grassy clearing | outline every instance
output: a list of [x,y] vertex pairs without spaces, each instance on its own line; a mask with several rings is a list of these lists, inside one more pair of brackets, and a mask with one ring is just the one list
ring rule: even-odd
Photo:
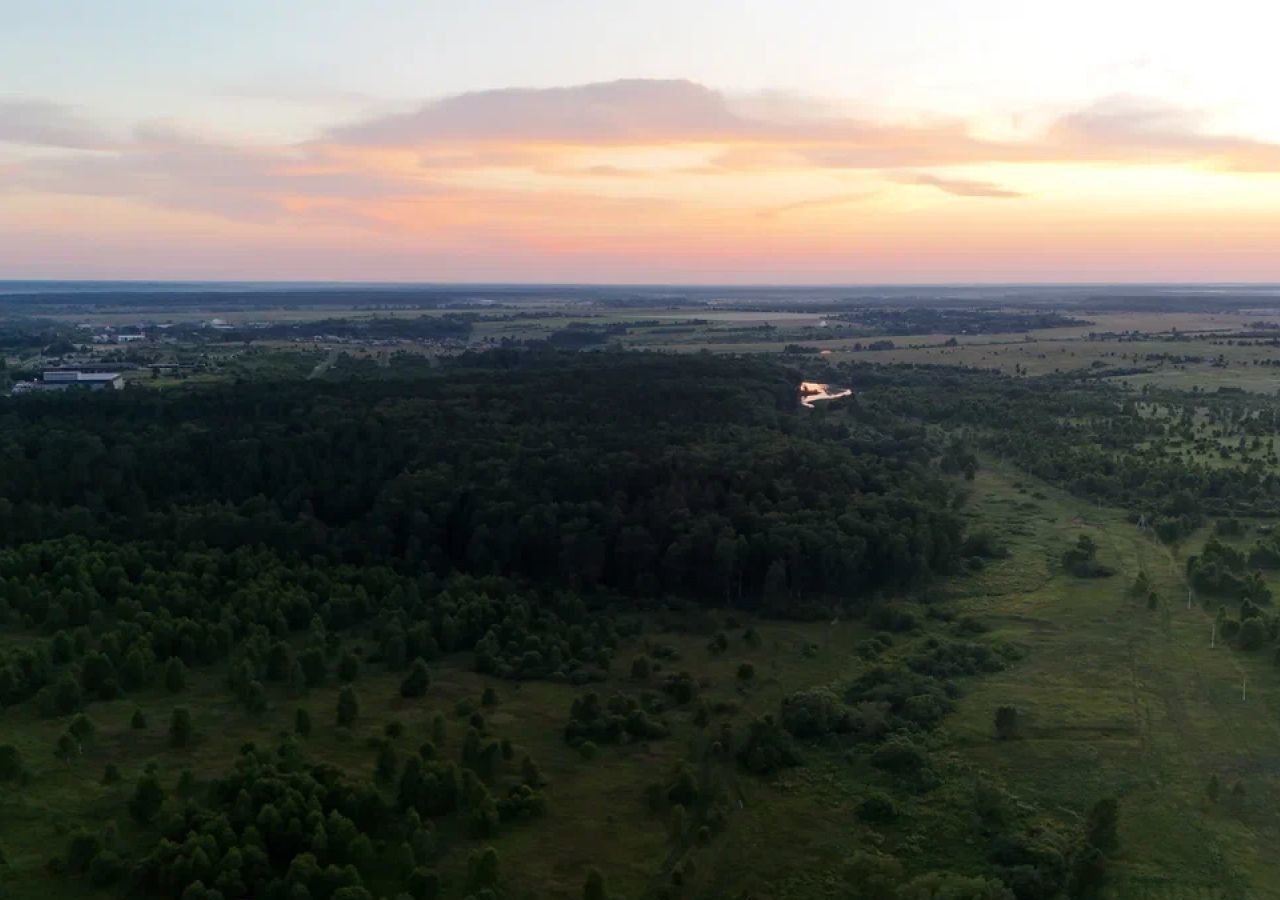
[[[997,472],[979,475],[974,513],[985,521],[1002,522],[1015,554],[976,580],[964,605],[977,611],[1005,637],[1029,648],[1027,658],[1012,670],[976,682],[949,725],[966,758],[999,773],[1011,789],[1048,807],[1079,812],[1090,799],[1112,793],[1122,795],[1120,876],[1114,897],[1280,897],[1280,860],[1265,851],[1280,838],[1280,824],[1269,812],[1280,797],[1279,677],[1268,656],[1209,646],[1212,613],[1195,602],[1188,610],[1182,572],[1188,546],[1172,552],[1126,522],[1118,512],[1084,505],[1040,484],[1034,489],[1046,499],[1030,501],[1012,485],[1028,479]],[[1088,533],[1101,545],[1100,558],[1120,572],[1111,579],[1080,580],[1059,573],[1056,554],[1080,533]],[[1000,744],[991,739],[992,710],[1011,701],[1029,713],[1025,738]],[[1147,571],[1162,599],[1157,611],[1125,597],[1125,591],[1140,567]],[[1239,780],[1245,791],[1243,802],[1208,802],[1205,789],[1214,774],[1226,788]],[[1243,678],[1249,681],[1248,700],[1240,699]]]

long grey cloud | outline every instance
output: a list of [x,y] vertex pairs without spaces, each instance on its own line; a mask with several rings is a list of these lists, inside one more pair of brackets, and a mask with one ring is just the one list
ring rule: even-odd
[[44,100],[24,98],[0,98],[0,142],[31,146],[67,149],[99,149],[110,145],[111,141],[106,132],[93,123],[82,118],[71,108]]

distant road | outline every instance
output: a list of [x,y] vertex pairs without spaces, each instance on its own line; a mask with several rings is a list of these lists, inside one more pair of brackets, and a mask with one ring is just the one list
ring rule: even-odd
[[308,379],[314,379],[319,377],[333,365],[337,360],[340,353],[336,350],[331,350],[325,358],[316,365],[308,376]]

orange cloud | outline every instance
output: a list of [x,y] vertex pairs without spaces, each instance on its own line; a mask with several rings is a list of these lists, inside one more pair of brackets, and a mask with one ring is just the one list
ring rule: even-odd
[[1005,188],[991,182],[971,179],[943,177],[927,173],[908,173],[893,177],[899,183],[934,187],[946,193],[961,197],[1016,198],[1026,196],[1022,193]]
[[[1267,215],[1266,173],[1280,173],[1280,144],[1215,133],[1196,114],[1132,97],[1108,99],[1059,117],[1040,133],[1019,139],[986,139],[960,121],[889,122],[859,118],[793,97],[735,98],[688,81],[631,80],[563,88],[490,91],[435,100],[409,112],[333,127],[310,141],[288,144],[236,144],[160,126],[140,128],[127,140],[108,140],[104,131],[64,108],[28,101],[0,101],[0,140],[20,155],[6,162],[0,192],[28,209],[111,201],[155,217],[157,234],[173,214],[211,230],[273,239],[271,246],[318,246],[339,232],[368,259],[383,245],[448,269],[458,259],[528,260],[536,253],[582,267],[586,258],[629,266],[669,257],[677,265],[760,273],[778,265],[810,266],[814,272],[907,265],[912,253],[969,273],[1002,254],[1044,259],[1086,248],[1099,254],[1148,258],[1153,241],[1181,249],[1226,198],[1238,206],[1233,221],[1251,225],[1222,233],[1242,247],[1255,247],[1259,232],[1275,238],[1275,217]],[[1142,216],[1125,222],[1150,236],[1139,241],[1111,231],[1119,216],[1107,173],[1125,172],[1121,190]]]

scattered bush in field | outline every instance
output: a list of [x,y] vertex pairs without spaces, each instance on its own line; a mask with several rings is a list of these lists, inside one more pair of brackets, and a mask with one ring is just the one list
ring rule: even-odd
[[1076,544],[1063,553],[1062,560],[1064,568],[1071,574],[1077,577],[1089,578],[1108,577],[1114,574],[1113,570],[1097,562],[1097,544],[1087,535],[1082,534],[1078,538]]
[[1002,541],[988,528],[981,528],[969,533],[962,544],[960,550],[960,555],[967,558],[974,557],[986,559],[1000,559],[1008,557],[1009,551]]
[[848,711],[838,698],[831,692],[823,689],[795,692],[782,700],[780,718],[782,726],[794,736],[804,738],[818,737],[830,733],[848,731],[850,726]]
[[671,697],[674,702],[682,705],[691,701],[698,694],[698,685],[693,676],[686,671],[669,675],[663,680],[662,690]]
[[1114,852],[1119,847],[1118,829],[1119,806],[1116,798],[1103,798],[1092,806],[1086,819],[1085,834],[1086,843],[1107,854]]
[[592,868],[588,872],[584,885],[582,894],[583,900],[608,900],[608,894],[603,876],[598,869]]
[[336,716],[336,721],[339,727],[350,727],[356,720],[359,710],[358,700],[352,688],[346,686],[340,691],[337,703]]
[[430,675],[425,661],[419,657],[414,660],[408,673],[401,683],[399,690],[401,696],[405,698],[420,698],[425,696],[430,684]]
[[893,774],[904,776],[915,776],[927,769],[929,762],[927,753],[905,736],[896,735],[889,738],[875,749],[871,756],[871,764]]
[[941,638],[929,638],[924,642],[922,650],[907,658],[906,663],[913,671],[939,678],[952,678],[961,676],[1002,671],[1010,660],[1018,658],[1018,651],[1009,645],[958,641]]
[[1021,721],[1021,715],[1017,707],[1010,705],[1002,705],[995,710],[995,729],[997,738],[1001,740],[1012,740],[1019,736]]
[[1260,617],[1248,617],[1241,622],[1236,638],[1237,643],[1241,650],[1251,651],[1260,649],[1269,638],[1268,629]]
[[651,718],[635,698],[620,694],[613,695],[606,704],[602,704],[598,695],[592,691],[574,700],[570,712],[570,719],[565,728],[564,735],[567,742],[574,746],[588,740],[601,743],[618,743],[624,740],[647,740],[664,738],[670,732],[665,723]]
[[169,738],[170,746],[177,748],[189,746],[193,733],[193,729],[190,711],[184,707],[175,707],[171,714],[169,730]]
[[10,782],[20,780],[24,771],[20,752],[16,746],[10,744],[0,745],[0,781],[6,781]]
[[770,774],[782,768],[799,765],[802,761],[794,748],[790,734],[769,715],[752,721],[737,754],[738,761],[749,771],[755,774]]
[[138,782],[133,795],[129,803],[129,810],[132,817],[140,824],[147,825],[155,818],[163,804],[165,799],[164,791],[155,775],[147,772]]

